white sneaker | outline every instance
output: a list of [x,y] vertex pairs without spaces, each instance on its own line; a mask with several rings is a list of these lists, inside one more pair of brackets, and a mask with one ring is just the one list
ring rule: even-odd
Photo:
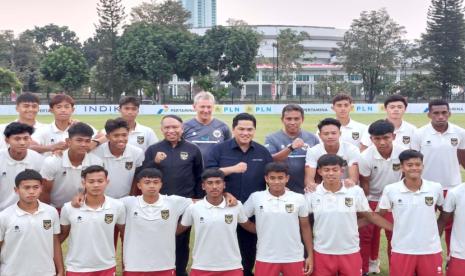
[[380,263],[379,259],[375,260],[371,260],[370,258],[369,263],[369,271],[367,272],[372,273],[379,274],[380,272]]

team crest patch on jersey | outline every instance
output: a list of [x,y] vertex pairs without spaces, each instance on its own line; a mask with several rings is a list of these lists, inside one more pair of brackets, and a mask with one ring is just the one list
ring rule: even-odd
[[294,204],[286,204],[285,207],[287,213],[293,213],[294,211]]
[[145,140],[144,136],[137,136],[137,143],[139,144],[143,144],[144,142],[144,138]]
[[161,215],[162,219],[167,220],[169,217],[169,210],[167,209],[165,210],[161,210]]
[[133,167],[133,162],[127,162],[125,163],[125,167],[127,170],[131,170]]
[[104,219],[105,223],[110,224],[113,222],[114,215],[112,214],[105,214],[105,218]]
[[434,198],[432,197],[428,197],[430,196],[426,197],[425,198],[425,204],[428,206],[432,206],[434,202]]
[[397,164],[392,164],[393,171],[399,171],[401,167],[401,164],[399,163]]
[[188,152],[180,152],[180,158],[183,160],[187,160],[189,155]]
[[218,138],[222,136],[222,134],[220,130],[217,129],[213,131],[212,135],[216,138]]
[[49,230],[50,229],[52,224],[51,220],[43,220],[43,227],[45,230]]
[[233,222],[233,215],[231,214],[225,214],[224,220],[225,218],[225,223],[230,224]]
[[352,139],[354,140],[358,140],[360,136],[359,132],[352,132]]
[[410,142],[410,136],[403,136],[402,138],[402,142],[405,144],[409,144]]
[[456,138],[451,138],[451,145],[453,146],[457,146],[458,144],[458,139]]
[[346,196],[345,201],[345,205],[348,207],[352,207],[353,205],[353,198],[347,198]]

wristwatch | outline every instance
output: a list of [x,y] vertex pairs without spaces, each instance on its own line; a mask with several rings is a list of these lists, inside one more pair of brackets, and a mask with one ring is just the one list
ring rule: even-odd
[[287,146],[287,147],[291,152],[295,150],[292,146],[292,143]]

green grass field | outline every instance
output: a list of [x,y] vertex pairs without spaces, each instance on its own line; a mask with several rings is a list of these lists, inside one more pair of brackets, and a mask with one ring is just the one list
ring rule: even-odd
[[[263,143],[266,135],[281,128],[280,115],[257,115],[257,130],[255,140],[258,142]],[[98,129],[102,129],[106,120],[116,116],[94,115],[83,115],[79,116],[75,116],[75,118],[83,122],[89,123]],[[138,121],[142,124],[152,127],[156,131],[158,138],[162,137],[160,130],[160,124],[161,115],[145,115],[143,116],[139,116]],[[317,123],[329,115],[307,115],[304,124],[303,128],[308,131],[315,133]],[[387,276],[388,272],[386,248],[386,242],[383,234],[381,245],[380,254],[382,266],[381,265],[382,272],[378,275]],[[406,114],[404,119],[417,126],[421,126],[425,124],[429,121],[425,114]],[[368,124],[378,119],[384,118],[384,114],[355,114],[352,119]],[[450,119],[451,122],[465,128],[465,115],[453,115]],[[233,116],[222,115],[216,117],[231,125]],[[15,119],[15,116],[0,116],[0,123],[6,123]],[[50,122],[53,120],[52,116],[41,116],[37,119],[42,122]],[[193,117],[191,116],[182,116],[184,120]],[[119,265],[117,275],[121,275],[121,270]],[[462,179],[465,179],[465,174],[462,170]],[[445,250],[445,245],[443,247]]]

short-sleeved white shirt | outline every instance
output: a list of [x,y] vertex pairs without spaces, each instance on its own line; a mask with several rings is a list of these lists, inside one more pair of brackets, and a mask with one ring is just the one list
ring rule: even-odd
[[[347,168],[355,164],[356,165],[358,164],[360,157],[360,150],[355,146],[349,143],[345,142],[341,142],[338,150],[337,155],[344,159],[344,178],[348,177],[348,170]],[[306,166],[313,168],[317,168],[317,161],[322,155],[327,154],[324,144],[320,143],[311,148],[307,150],[306,159]]]
[[300,230],[299,217],[308,217],[308,210],[304,195],[290,191],[286,191],[282,196],[278,197],[274,196],[267,190],[252,193],[244,205],[244,209],[247,216],[250,217],[255,215],[255,220],[258,240],[257,245],[257,253],[256,260],[269,263],[284,263],[299,262],[304,260],[304,247],[302,243]]
[[314,239],[314,250],[320,253],[325,254],[337,255],[352,254],[359,251],[359,236],[357,220],[357,212],[371,212],[370,207],[362,189],[358,186],[347,188],[342,185],[339,191],[334,193],[326,189],[325,190],[324,183],[317,186],[316,191],[305,195],[310,213],[313,213],[314,217],[313,235]]
[[447,132],[441,133],[437,132],[432,126],[430,122],[416,131],[411,145],[412,149],[420,151],[424,156],[423,162],[424,166],[422,177],[431,181],[437,182],[441,184],[445,190],[460,184],[462,182],[459,162],[457,156],[457,149],[465,149],[465,130],[449,122]]
[[70,225],[70,232],[68,240],[68,251],[65,263],[68,271],[75,272],[89,272],[109,269],[116,266],[116,262],[114,242],[114,233],[116,224],[125,225],[125,208],[123,203],[118,200],[105,196],[105,201],[101,208],[93,209],[85,205],[79,208],[73,208],[69,202],[62,207],[60,221],[61,225]]
[[400,181],[402,178],[402,172],[399,157],[400,153],[407,149],[407,148],[397,143],[393,143],[393,147],[391,155],[388,159],[384,159],[374,145],[369,146],[366,150],[362,152],[359,164],[359,171],[361,176],[369,177],[369,193],[367,197],[369,201],[378,201],[382,194],[384,187],[389,184]]
[[[414,125],[403,120],[401,126],[397,129],[394,130],[394,134],[396,135],[395,140],[395,142],[405,146],[408,148],[411,148],[411,142],[413,138],[414,134],[417,129]],[[373,144],[371,140],[370,135],[368,132],[368,128],[367,128],[365,133],[362,137],[362,139],[361,143],[367,147],[372,145]]]
[[450,256],[464,260],[465,260],[465,183],[463,183],[449,190],[448,190],[444,205],[443,206],[443,210],[450,213],[454,212],[454,221],[452,229],[452,233],[450,247]]
[[19,208],[17,204],[12,205],[0,213],[0,240],[2,244],[0,251],[0,274],[3,276],[28,276],[32,275],[51,276],[55,275],[54,252],[54,235],[60,234],[60,224],[57,210],[49,205],[39,202],[38,210],[33,214],[26,212]]
[[141,149],[128,143],[122,155],[116,158],[110,151],[108,142],[107,142],[93,150],[92,153],[99,157],[103,162],[105,167],[108,172],[109,184],[106,189],[106,194],[111,197],[116,198],[120,198],[129,195],[134,177],[136,168],[141,166],[144,159],[144,154]]
[[392,246],[392,252],[415,255],[434,254],[442,251],[440,239],[438,232],[436,213],[435,206],[442,206],[444,199],[441,184],[423,179],[420,190],[413,192],[406,187],[403,180],[386,186],[384,190],[378,206],[379,209],[391,209],[393,214],[394,222],[393,235],[391,244]]
[[0,211],[13,204],[18,201],[18,196],[14,191],[15,183],[15,179],[18,173],[22,172],[26,169],[33,169],[39,172],[43,164],[43,156],[32,150],[28,150],[25,158],[19,161],[12,159],[7,149],[2,149],[4,150],[0,150]]
[[[140,124],[136,122],[136,124],[135,129],[129,132],[128,143],[141,149],[142,149],[144,153],[148,147],[158,142],[159,140],[156,135],[153,129],[150,128],[146,126]],[[103,134],[107,134],[104,128],[102,131]]]
[[[11,122],[10,123],[2,124],[0,124],[0,150],[8,147],[8,146],[5,141],[4,131],[7,125],[8,126]],[[47,125],[36,121],[33,127],[35,131],[38,131],[40,129],[45,127]],[[12,122],[18,122],[18,119],[16,119],[16,120]]]
[[353,120],[354,119],[350,119],[349,123],[346,125],[341,125],[340,129],[341,133],[340,141],[342,141],[350,143],[358,148],[360,148],[361,141],[363,136],[367,130],[367,125],[358,122]]
[[92,165],[98,165],[103,166],[103,161],[95,155],[91,153],[87,153],[81,165],[74,167],[68,157],[68,150],[65,150],[61,156],[50,156],[46,158],[40,172],[43,178],[50,181],[53,181],[53,185],[50,197],[51,199],[51,205],[58,208],[62,207],[64,203],[71,201],[74,196],[78,193],[79,189],[82,185],[81,176],[81,171]]
[[175,233],[179,219],[189,205],[192,204],[192,200],[184,197],[174,196],[160,195],[159,199],[153,204],[149,204],[144,201],[142,196],[135,197],[131,196],[125,197],[120,200],[125,204],[126,212],[126,220],[124,240],[123,254],[125,270],[134,272],[139,271],[161,271],[175,268]]
[[193,225],[195,229],[195,237],[192,268],[195,269],[211,271],[221,271],[238,269],[242,268],[241,259],[236,230],[237,224],[246,222],[247,218],[240,202],[235,206],[226,206],[226,200],[223,199],[222,203],[217,206],[212,205],[205,198],[189,206],[186,210],[181,220],[181,224],[185,226],[189,226]]

